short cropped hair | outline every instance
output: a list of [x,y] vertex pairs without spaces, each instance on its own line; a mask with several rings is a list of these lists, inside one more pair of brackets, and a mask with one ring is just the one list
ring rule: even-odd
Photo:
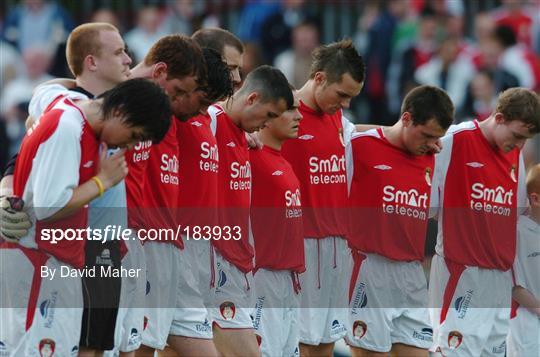
[[285,100],[288,109],[292,108],[294,104],[294,98],[289,84],[283,73],[278,69],[267,65],[263,65],[250,72],[247,76],[242,87],[238,92],[240,95],[252,92],[257,92],[260,96],[262,103],[277,102],[281,99]]
[[540,132],[540,100],[537,94],[531,90],[525,88],[515,87],[506,90],[499,95],[496,108],[496,112],[501,113],[507,122],[517,120],[524,123],[529,129],[530,133],[536,134]]
[[540,194],[540,164],[537,164],[530,167],[526,180],[527,193],[529,194],[534,193]]
[[138,78],[125,81],[100,95],[98,98],[103,98],[102,111],[104,120],[108,120],[117,110],[125,116],[124,122],[130,127],[141,127],[144,132],[144,140],[151,140],[156,143],[162,140],[169,129],[172,112],[170,106],[169,98],[162,88],[147,79]]
[[110,31],[119,32],[119,30],[113,25],[106,23],[87,23],[76,27],[70,34],[67,40],[66,47],[66,56],[69,68],[73,75],[76,77],[82,74],[84,67],[84,59],[89,55],[99,56],[101,49],[100,37],[99,35],[101,31]]
[[211,104],[221,99],[227,98],[233,95],[234,89],[234,85],[226,63],[220,53],[213,49],[209,48],[204,48],[202,49],[207,69],[207,82],[205,87],[203,87],[206,94],[206,98]]
[[363,83],[365,79],[365,65],[362,57],[355,48],[351,40],[342,40],[342,41],[320,46],[314,50],[312,57],[313,59],[311,67],[310,77],[312,80],[317,72],[325,72],[328,83],[333,83],[341,81],[343,75],[349,73],[354,80],[359,83]]
[[240,39],[230,32],[226,30],[219,28],[205,28],[197,31],[192,35],[192,39],[201,47],[211,48],[217,51],[223,56],[224,54],[224,46],[230,46],[236,49],[240,54],[244,53],[244,47]]
[[196,76],[199,84],[206,82],[206,68],[201,48],[190,38],[184,35],[176,34],[161,37],[151,48],[144,59],[144,65],[150,66],[160,62],[167,64],[167,79],[181,79],[188,76]]
[[401,114],[408,112],[411,114],[413,123],[415,125],[424,125],[428,120],[435,119],[442,129],[447,129],[451,124],[453,120],[455,111],[454,105],[446,92],[438,87],[424,85],[412,89],[404,98],[401,109]]

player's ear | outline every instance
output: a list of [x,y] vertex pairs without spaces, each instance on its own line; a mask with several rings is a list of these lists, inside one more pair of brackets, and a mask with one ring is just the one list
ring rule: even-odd
[[505,121],[504,115],[501,113],[497,112],[495,115],[495,120],[497,124],[503,124]]
[[537,193],[533,192],[529,194],[529,202],[531,207],[540,207],[540,195]]
[[93,55],[87,55],[84,59],[83,61],[84,67],[93,72],[97,70],[97,65],[95,59]]
[[401,116],[401,121],[402,119],[403,126],[407,127],[411,125],[412,123],[412,117],[410,113],[410,112],[405,111]]
[[316,72],[314,76],[314,80],[317,85],[321,85],[325,83],[326,79],[326,73],[321,71],[317,72]]
[[152,69],[152,78],[156,80],[162,80],[167,78],[167,64],[163,62],[159,62],[155,64],[154,65]]
[[257,92],[252,92],[247,96],[246,101],[247,104],[251,105],[257,100],[259,96]]

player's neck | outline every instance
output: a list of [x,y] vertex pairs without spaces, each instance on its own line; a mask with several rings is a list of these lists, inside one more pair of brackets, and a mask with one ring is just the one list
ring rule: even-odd
[[478,124],[481,132],[488,142],[492,147],[496,147],[496,144],[493,135],[493,133],[495,129],[496,123],[494,115],[492,115],[486,119]]
[[271,148],[276,150],[281,151],[282,146],[283,144],[283,140],[277,138],[267,129],[261,129],[258,134],[260,139],[264,146],[267,146]]
[[242,107],[243,100],[244,98],[236,94],[230,98],[224,101],[218,103],[223,109],[225,113],[236,126],[240,127],[240,118]]
[[397,147],[402,150],[406,150],[403,139],[403,126],[401,121],[400,119],[397,123],[392,126],[387,128],[382,129],[385,137],[391,144]]
[[315,100],[314,89],[314,81],[312,80],[308,80],[304,85],[302,88],[297,91],[297,94],[301,102],[308,107],[315,111],[320,112],[321,110],[317,104]]
[[108,90],[112,89],[115,85],[107,81],[106,83],[93,77],[85,75],[82,75],[76,78],[76,82],[77,86],[82,88],[93,95],[98,96]]
[[101,133],[103,126],[102,101],[102,98],[97,100],[83,100],[76,103],[77,107],[80,109],[83,114],[97,137],[101,136]]
[[129,78],[143,78],[152,79],[153,66],[146,66],[143,61],[137,65],[131,70],[131,77]]

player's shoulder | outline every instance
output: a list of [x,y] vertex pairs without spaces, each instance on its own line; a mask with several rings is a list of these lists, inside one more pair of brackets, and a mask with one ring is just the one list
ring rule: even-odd
[[64,97],[52,106],[50,112],[55,112],[58,117],[58,130],[61,130],[63,132],[81,133],[83,129],[86,120],[80,108],[76,105],[72,99],[68,97]]
[[477,129],[477,125],[475,121],[467,121],[461,123],[452,125],[449,127],[445,136],[449,136],[456,135],[463,133],[471,132]]
[[360,142],[367,139],[369,140],[374,139],[381,139],[381,137],[379,129],[372,129],[362,132],[357,132],[353,133],[351,139],[351,143],[358,142]]
[[216,117],[221,115],[224,114],[224,109],[218,104],[212,104],[214,105],[210,105],[207,110],[208,115],[212,118],[212,117]]

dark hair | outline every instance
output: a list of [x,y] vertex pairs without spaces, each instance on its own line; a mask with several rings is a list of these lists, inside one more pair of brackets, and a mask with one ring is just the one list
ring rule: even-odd
[[262,103],[273,102],[277,102],[281,99],[285,100],[288,109],[292,108],[294,104],[294,98],[289,84],[286,78],[282,72],[276,68],[267,65],[263,65],[250,72],[247,76],[242,87],[238,92],[238,94],[247,94],[251,92],[257,92],[260,96]]
[[443,90],[437,87],[424,85],[414,88],[405,96],[401,109],[401,114],[408,112],[411,114],[413,123],[415,125],[423,125],[429,120],[434,119],[443,129],[447,129],[453,121],[455,108],[447,93]]
[[221,99],[231,97],[234,91],[234,85],[226,63],[218,51],[210,48],[204,48],[202,49],[207,69],[207,82],[205,87],[203,87],[206,94],[206,98],[211,104]]
[[144,64],[150,66],[163,61],[167,66],[167,75],[168,79],[174,78],[179,79],[189,76],[197,76],[197,83],[204,84],[206,81],[206,68],[203,57],[202,51],[195,41],[186,36],[177,34],[161,37],[150,49],[144,59]]
[[197,31],[193,34],[191,38],[201,47],[212,48],[224,56],[224,46],[230,46],[236,49],[240,54],[244,53],[244,47],[241,41],[235,35],[228,31],[220,28],[207,28],[205,29],[201,29]]
[[310,76],[312,80],[317,72],[325,72],[328,83],[332,83],[341,81],[342,77],[345,73],[349,73],[355,81],[360,83],[364,82],[365,76],[365,65],[362,57],[356,50],[351,40],[341,40],[343,41],[332,43],[327,45],[323,45],[314,50],[312,57],[313,59]]
[[98,98],[103,98],[102,111],[104,120],[108,119],[118,110],[125,116],[124,121],[129,127],[139,127],[144,130],[145,140],[151,140],[156,143],[162,140],[169,129],[172,114],[169,99],[166,93],[157,85],[147,79],[137,78],[125,81],[100,95]]
[[504,48],[510,47],[516,44],[517,40],[516,35],[514,31],[511,27],[505,25],[501,25],[496,27],[494,32],[494,36],[497,41],[498,42],[503,45]]
[[529,127],[530,133],[540,133],[540,99],[536,93],[529,89],[516,87],[517,88],[511,88],[506,90],[499,95],[496,108],[496,112],[503,114],[505,121],[509,122],[515,120],[522,122]]

